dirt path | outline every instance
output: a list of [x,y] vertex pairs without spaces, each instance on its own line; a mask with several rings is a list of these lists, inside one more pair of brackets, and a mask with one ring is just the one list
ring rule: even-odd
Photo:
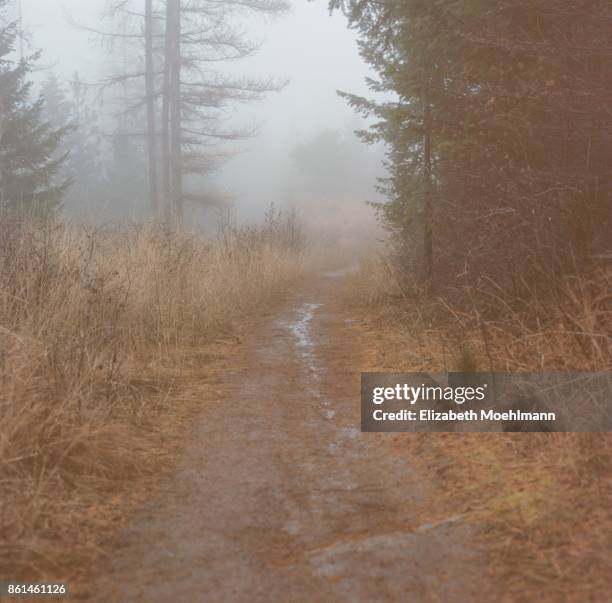
[[359,380],[360,360],[358,335],[335,298],[338,276],[328,273],[294,295],[279,315],[241,348],[233,372],[226,381],[221,399],[203,412],[173,476],[165,484],[161,494],[120,537],[109,567],[100,568],[100,582],[91,590],[99,601],[185,602],[204,601],[218,602],[410,601],[460,601],[477,599],[471,587],[479,571],[479,562],[469,551],[469,528],[456,520],[421,526],[418,513],[431,495],[432,484],[403,460],[386,452],[384,435],[359,433]]

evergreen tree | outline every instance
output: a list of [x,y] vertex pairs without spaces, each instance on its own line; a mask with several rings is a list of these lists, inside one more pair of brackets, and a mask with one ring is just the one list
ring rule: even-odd
[[[15,61],[11,58],[15,45],[17,34],[15,25],[0,15],[0,203],[6,208],[37,213],[54,209],[59,205],[63,194],[70,184],[69,180],[58,180],[58,174],[67,154],[57,157],[56,152],[66,133],[66,128],[54,129],[42,119],[43,97],[32,102],[30,97],[31,85],[27,78],[38,55]],[[6,5],[5,1],[0,3],[0,10]]]
[[354,0],[347,2],[332,0],[331,8],[342,7],[347,13],[352,24],[361,33],[360,50],[363,57],[379,73],[379,79],[367,81],[374,93],[392,93],[390,100],[378,102],[346,93],[341,93],[356,110],[377,120],[370,129],[359,133],[365,142],[372,143],[381,141],[386,143],[388,177],[382,180],[380,189],[387,197],[387,202],[376,205],[384,225],[390,230],[404,264],[418,265],[421,273],[428,277],[432,270],[432,209],[435,192],[433,184],[437,179],[434,160],[441,122],[436,119],[444,102],[441,93],[441,84],[445,79],[442,74],[448,70],[450,43],[447,36],[441,35],[437,1],[430,2],[393,0],[382,3],[365,0]]
[[433,265],[442,280],[450,275],[489,276],[515,283],[537,269],[539,276],[570,268],[609,245],[612,207],[609,161],[612,151],[612,116],[609,110],[612,86],[612,63],[609,32],[612,22],[610,3],[603,0],[580,0],[570,3],[560,0],[426,0],[333,0],[330,7],[343,9],[360,35],[361,54],[379,75],[370,85],[373,91],[387,94],[384,103],[345,94],[355,108],[378,119],[370,130],[361,133],[366,142],[382,140],[387,144],[389,177],[382,183],[389,201],[378,208],[395,241],[422,265]]
[[107,150],[98,131],[97,118],[88,101],[85,86],[81,83],[78,73],[74,75],[69,87],[65,87],[55,75],[51,73],[43,83],[41,93],[44,100],[43,111],[43,118],[50,123],[53,128],[63,129],[65,134],[55,153],[56,158],[67,156],[61,167],[60,174],[63,178],[70,180],[72,184],[65,194],[63,199],[65,209],[73,214],[86,214],[97,213],[106,200],[103,196],[109,191],[104,177],[106,172],[104,161]]

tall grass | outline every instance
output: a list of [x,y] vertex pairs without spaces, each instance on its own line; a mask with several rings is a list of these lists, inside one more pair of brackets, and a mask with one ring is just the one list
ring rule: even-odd
[[[402,440],[412,460],[420,459],[427,473],[440,475],[432,508],[442,515],[464,511],[467,519],[476,522],[487,543],[489,564],[496,580],[502,579],[507,600],[578,601],[601,601],[609,599],[610,551],[612,547],[612,439],[609,434],[568,433],[550,434],[524,434],[409,434]],[[402,278],[395,265],[383,256],[369,258],[347,284],[347,298],[374,328],[379,366],[370,366],[370,370],[443,372],[448,371],[612,371],[612,269],[601,267],[583,273],[529,286],[522,282],[521,295],[510,295],[488,279],[470,287],[452,288],[434,293],[426,292]]]
[[470,370],[525,371],[595,371],[612,369],[612,269],[599,268],[588,273],[560,278],[553,287],[523,287],[520,297],[510,295],[488,278],[474,286],[449,288],[436,294],[424,292],[413,283],[404,279],[393,263],[382,255],[369,258],[362,264],[360,272],[352,276],[347,288],[348,297],[353,305],[364,308],[375,314],[392,316],[399,335],[413,349],[413,360],[428,371],[460,370],[469,364]]
[[61,573],[95,551],[95,526],[106,509],[104,502],[125,492],[131,479],[153,469],[155,435],[164,429],[163,419],[174,412],[168,394],[172,371],[161,369],[180,365],[190,351],[230,332],[234,320],[273,300],[305,270],[305,244],[295,217],[271,213],[262,226],[245,228],[227,225],[211,240],[183,231],[168,231],[152,225],[111,232],[26,221],[5,222],[0,231],[0,559],[3,578],[31,578],[44,572]]

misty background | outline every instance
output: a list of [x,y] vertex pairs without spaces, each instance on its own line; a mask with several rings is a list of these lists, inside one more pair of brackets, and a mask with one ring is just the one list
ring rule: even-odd
[[[353,132],[368,125],[336,93],[337,89],[367,95],[365,78],[372,75],[359,55],[355,33],[347,28],[346,18],[336,13],[330,17],[326,1],[312,2],[292,1],[289,13],[271,18],[251,17],[238,24],[260,47],[253,56],[217,66],[221,70],[233,74],[285,80],[287,85],[258,102],[229,104],[224,113],[229,127],[258,128],[254,136],[224,146],[226,157],[216,170],[191,182],[209,198],[210,203],[186,207],[188,221],[202,225],[214,222],[218,214],[229,211],[241,221],[259,219],[273,202],[278,207],[295,207],[308,224],[345,228],[348,215],[352,224],[370,228],[373,212],[364,202],[380,200],[375,188],[377,177],[382,175],[383,147],[362,145]],[[53,74],[62,87],[70,87],[77,78],[91,116],[86,118],[85,128],[91,127],[92,152],[98,147],[110,166],[127,163],[127,159],[116,161],[117,145],[127,144],[117,136],[117,120],[121,118],[111,95],[95,86],[117,70],[121,55],[108,39],[91,31],[116,32],[118,24],[106,15],[108,0],[49,2],[45,0],[21,0],[25,55],[42,50],[35,76],[40,85]],[[146,218],[145,166],[141,171],[132,167],[126,173],[106,174],[107,180],[123,190],[119,193],[107,189],[100,194],[80,194],[78,185],[63,203],[68,217],[102,221]],[[70,153],[88,154],[77,149]]]

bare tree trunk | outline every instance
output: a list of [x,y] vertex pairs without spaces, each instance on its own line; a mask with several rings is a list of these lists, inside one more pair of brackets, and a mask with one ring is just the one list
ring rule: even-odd
[[157,146],[155,89],[154,72],[153,35],[153,0],[145,0],[145,59],[146,63],[145,70],[145,85],[147,116],[147,137],[149,190],[151,211],[154,218],[158,219],[159,207],[158,166]]
[[424,176],[424,196],[423,209],[424,229],[423,246],[424,277],[427,281],[431,280],[433,273],[433,238],[432,185],[432,112],[430,96],[431,74],[427,68],[424,79],[424,105],[423,109],[424,123],[424,138],[423,142],[424,164],[423,174]]
[[169,125],[170,103],[170,45],[169,24],[172,8],[170,0],[166,2],[165,32],[164,51],[164,65],[162,99],[161,131],[162,139],[162,182],[164,206],[163,210],[165,223],[170,223],[172,220],[172,206],[170,186],[170,140]]
[[[5,110],[4,103],[0,95],[0,140],[3,137],[5,128]],[[0,163],[0,183],[4,182],[4,168],[3,163]],[[4,201],[2,190],[0,187],[0,212],[3,208],[5,199]]]
[[181,223],[183,216],[182,164],[181,141],[181,26],[181,0],[168,0],[167,5],[166,41],[167,94],[167,103],[166,110],[168,118],[168,183],[169,203],[173,217],[177,221]]

